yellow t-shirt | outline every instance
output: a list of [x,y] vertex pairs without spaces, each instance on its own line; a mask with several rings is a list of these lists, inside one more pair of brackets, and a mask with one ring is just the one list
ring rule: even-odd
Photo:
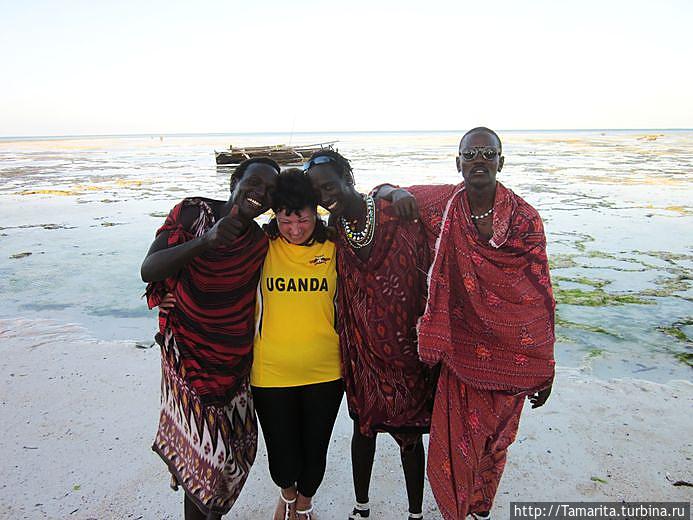
[[307,246],[294,245],[280,237],[271,241],[263,267],[258,292],[256,312],[256,331],[254,345],[254,358],[251,373],[251,385],[261,387],[288,387],[333,381],[341,377],[340,370],[339,339],[334,327],[335,319],[334,305],[337,277],[336,270],[335,243],[328,241]]

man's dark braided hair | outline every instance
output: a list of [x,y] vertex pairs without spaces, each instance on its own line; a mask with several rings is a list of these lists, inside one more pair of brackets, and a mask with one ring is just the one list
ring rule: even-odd
[[327,163],[336,169],[339,176],[347,180],[348,184],[355,184],[352,168],[349,160],[342,156],[338,151],[327,148],[314,152],[310,157],[309,162],[314,159],[319,157],[326,156],[331,158],[335,161]]
[[499,149],[499,154],[502,153],[502,143],[500,138],[496,132],[486,127],[475,127],[464,134],[460,141],[460,145],[465,138],[469,135],[480,132],[484,132],[493,135],[496,139],[498,143]]
[[[275,214],[283,209],[288,216],[305,208],[317,212],[318,196],[313,189],[310,181],[300,168],[291,168],[279,173],[275,190],[273,196],[272,208]],[[328,238],[327,231],[324,221],[316,215],[316,227],[311,238],[323,244]],[[276,215],[271,219],[265,230],[270,237],[279,237],[279,231]]]
[[281,169],[277,162],[267,157],[255,157],[242,162],[235,170],[232,174],[230,180],[230,191],[234,190],[237,184],[242,178],[249,167],[254,164],[265,164],[270,166],[276,170],[278,174]]

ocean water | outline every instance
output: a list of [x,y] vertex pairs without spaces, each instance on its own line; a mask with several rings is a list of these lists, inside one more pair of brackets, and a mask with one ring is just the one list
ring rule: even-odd
[[[80,325],[96,339],[150,343],[156,324],[155,313],[146,309],[138,267],[167,211],[185,196],[196,195],[218,198],[228,197],[228,171],[215,165],[213,151],[233,145],[302,144],[338,140],[337,148],[352,161],[359,189],[364,191],[384,181],[402,185],[459,182],[454,162],[460,132],[400,133],[356,133],[235,135],[141,136],[0,140],[0,318],[44,319]],[[501,132],[506,163],[498,179],[537,207],[545,222],[558,305],[557,362],[603,377],[635,377],[660,381],[690,378],[693,353],[693,232],[693,131],[602,131]]]

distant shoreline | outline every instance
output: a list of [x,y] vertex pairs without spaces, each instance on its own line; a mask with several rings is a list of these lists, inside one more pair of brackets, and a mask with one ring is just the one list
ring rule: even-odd
[[[214,137],[237,136],[256,136],[265,135],[270,136],[340,134],[354,135],[363,134],[461,134],[467,130],[455,129],[449,130],[342,130],[290,131],[244,132],[174,133],[156,133],[110,134],[84,134],[48,135],[0,136],[0,142],[43,141],[76,139],[141,138],[157,138]],[[693,128],[578,128],[574,129],[501,129],[497,132],[508,133],[582,133],[603,132],[624,133],[655,132],[691,132]]]

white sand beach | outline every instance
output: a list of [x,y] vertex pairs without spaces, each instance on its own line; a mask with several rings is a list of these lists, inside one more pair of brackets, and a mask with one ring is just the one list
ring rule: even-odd
[[[158,418],[159,390],[159,348],[139,349],[131,342],[107,342],[90,339],[82,328],[44,320],[13,320],[0,320],[0,408],[2,473],[0,518],[101,519],[173,519],[182,517],[182,493],[169,490],[166,467],[150,448]],[[528,500],[691,501],[693,487],[672,486],[674,481],[692,481],[693,384],[682,381],[661,384],[637,380],[599,380],[580,370],[559,368],[554,392],[546,406],[537,410],[525,409],[516,442],[512,446],[494,510],[499,518],[507,518],[510,501]],[[326,477],[315,502],[322,519],[345,518],[352,504],[349,446],[351,424],[343,405],[331,443]],[[383,435],[379,441],[371,491],[372,519],[405,518],[406,500],[397,447],[392,440]],[[271,518],[277,495],[269,476],[263,443],[245,488],[228,518],[256,520]],[[424,507],[425,519],[441,518],[427,484]]]

